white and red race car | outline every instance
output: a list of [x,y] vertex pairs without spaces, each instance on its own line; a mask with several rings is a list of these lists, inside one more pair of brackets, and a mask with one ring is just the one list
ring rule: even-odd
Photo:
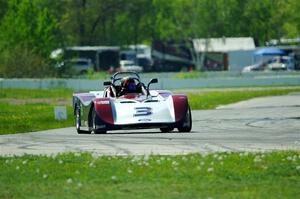
[[192,128],[192,118],[187,96],[185,95],[176,95],[166,90],[150,90],[149,88],[151,84],[159,82],[156,78],[152,79],[146,86],[142,83],[138,74],[134,72],[118,72],[111,77],[111,81],[104,82],[105,87],[104,91],[92,91],[84,93],[73,93],[73,104],[77,133],[91,133],[92,131],[97,134],[100,133],[105,133],[110,130],[133,129],[159,128],[163,132],[169,132],[176,128],[177,128],[179,132],[190,132]]

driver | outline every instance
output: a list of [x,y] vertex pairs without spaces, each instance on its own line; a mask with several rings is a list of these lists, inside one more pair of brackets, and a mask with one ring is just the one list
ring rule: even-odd
[[134,79],[130,77],[124,77],[121,81],[121,90],[119,96],[124,95],[130,93],[136,93],[137,91],[137,86]]

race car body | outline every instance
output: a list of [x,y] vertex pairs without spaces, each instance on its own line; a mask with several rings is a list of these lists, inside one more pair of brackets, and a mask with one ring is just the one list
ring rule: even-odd
[[[183,95],[173,95],[170,91],[162,90],[150,90],[149,88],[152,83],[157,83],[158,79],[153,79],[148,83],[147,87],[142,83],[137,73],[131,72],[120,72],[113,75],[110,82],[104,82],[105,87],[104,91],[91,91],[87,93],[73,93],[73,103],[76,127],[78,133],[90,133],[94,130],[94,133],[105,133],[110,130],[130,129],[149,128],[158,128],[163,132],[168,132],[176,128],[181,132],[187,132],[191,131],[192,125],[191,113],[188,102],[187,96]],[[128,89],[132,83],[131,88],[125,91],[123,90],[127,83]]]

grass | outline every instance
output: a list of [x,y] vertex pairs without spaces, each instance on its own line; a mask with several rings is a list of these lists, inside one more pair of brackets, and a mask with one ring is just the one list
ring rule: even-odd
[[[74,153],[62,154],[50,157],[42,156],[25,155],[20,157],[0,157],[0,198],[297,198],[300,194],[300,151],[287,151],[283,152],[261,153],[217,153],[205,155],[196,154],[175,156],[107,156],[99,157],[89,153]],[[11,104],[7,102],[0,102],[0,134],[25,132],[72,126],[74,122],[71,105],[67,105],[68,121],[55,121],[53,107],[58,105],[54,102],[48,103],[37,103]],[[212,109],[221,104],[226,104],[261,96],[282,95],[292,92],[300,92],[299,88],[284,90],[286,89],[266,90],[252,91],[236,91],[216,92],[188,93],[192,109]],[[49,90],[0,89],[0,99],[13,99],[28,100],[38,98],[71,100],[72,91],[63,89]]]
[[[178,79],[201,78],[205,78],[208,76],[203,73],[204,72],[197,71],[194,71],[190,72],[178,72],[162,73],[163,75],[173,79]],[[99,72],[90,72],[86,75],[79,77],[80,78],[86,78],[92,80],[100,80],[98,79],[106,80],[108,79],[113,75],[103,71]],[[156,76],[160,74],[161,73],[140,73],[140,75],[150,78],[154,76]]]
[[25,99],[42,98],[55,98],[66,99],[70,99],[72,96],[73,91],[69,89],[64,89],[60,88],[54,89],[2,89],[1,87],[0,94],[0,99],[3,98]]
[[0,103],[0,135],[3,134],[30,132],[43,130],[57,128],[69,127],[74,125],[74,118],[71,105],[66,106],[67,108],[67,120],[58,121],[54,119],[54,110],[55,104],[33,104],[17,105],[13,105],[6,103]]
[[196,154],[173,156],[106,156],[95,156],[88,153],[74,153],[62,154],[52,157],[27,155],[20,157],[0,157],[0,198],[297,198],[300,193],[300,152],[285,151],[287,152],[257,153],[217,153],[205,155]]
[[[46,99],[65,100],[70,101],[72,97],[72,91],[65,89],[37,90],[19,89],[1,89],[0,94],[0,100],[7,99],[9,101],[0,101],[0,135],[3,134],[29,132],[50,129],[55,128],[59,128],[71,126],[74,124],[74,119],[72,109],[72,104],[66,105],[67,111],[67,120],[63,121],[58,121],[54,119],[54,107],[58,105],[57,101],[41,103],[42,102],[34,103],[31,102],[32,99]],[[19,103],[11,104],[9,99],[15,99],[20,100]]]
[[205,78],[208,76],[203,73],[198,71],[193,71],[191,72],[180,72],[173,76],[174,79],[192,79],[201,78]]
[[268,88],[264,89],[266,90],[258,90],[236,91],[227,91],[209,92],[197,93],[191,92],[185,93],[188,95],[191,108],[195,110],[208,109],[213,109],[220,105],[224,105],[233,103],[258,97],[272,96],[285,95],[292,92],[300,92],[300,88],[290,89],[284,89],[268,90]]
[[[285,75],[294,76],[299,76],[299,71],[266,71],[247,73],[242,73],[237,71],[233,72],[227,71],[207,71],[193,70],[191,71],[169,72],[154,72],[138,73],[143,77],[151,78],[155,77],[159,77],[158,78],[162,77],[174,79],[185,79],[206,78],[222,78],[235,77],[239,77],[246,76],[244,77],[263,76],[276,76],[280,75],[285,76]],[[108,79],[110,78],[112,74],[110,74],[105,71],[98,72],[90,71],[89,71],[87,75],[82,75],[77,77],[77,78],[88,79],[94,79],[92,80],[101,79]]]
[[[29,132],[56,128],[69,127],[74,126],[74,120],[71,100],[73,91],[64,89],[44,90],[11,89],[1,89],[0,93],[0,135],[5,134]],[[214,92],[200,92],[196,93],[190,92],[186,93],[189,97],[189,101],[190,105],[193,110],[209,109],[213,109],[219,105],[223,105],[232,103],[257,97],[265,96],[284,95],[293,92],[300,92],[300,88],[284,89],[273,89],[264,88],[264,90],[230,91],[222,92],[224,91]],[[31,103],[32,99],[56,99],[66,100],[67,113],[67,121],[56,121],[54,118],[54,106],[60,105],[56,101]],[[10,103],[10,99],[17,99],[22,101],[26,104],[14,104]],[[8,99],[8,101],[1,101],[4,99]]]
[[[103,72],[91,72],[89,71],[86,78],[90,80],[97,80],[101,79],[102,80],[106,80],[111,79],[109,78],[113,75],[106,72],[101,71]],[[84,76],[83,78],[85,78]]]

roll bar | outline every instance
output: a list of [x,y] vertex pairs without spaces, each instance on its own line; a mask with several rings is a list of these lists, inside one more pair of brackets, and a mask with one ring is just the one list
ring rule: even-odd
[[111,80],[115,79],[118,75],[128,74],[128,75],[132,74],[130,75],[134,75],[139,79],[140,79],[140,75],[139,77],[138,73],[132,71],[128,71],[126,72],[116,72],[111,78]]

